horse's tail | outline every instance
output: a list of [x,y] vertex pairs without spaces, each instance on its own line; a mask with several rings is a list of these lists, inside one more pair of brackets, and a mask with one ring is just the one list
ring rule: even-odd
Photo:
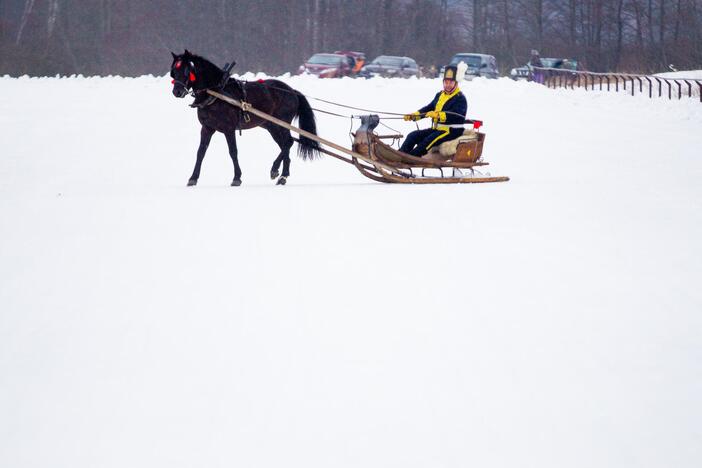
[[[315,116],[311,107],[308,101],[301,93],[297,92],[298,102],[298,107],[297,112],[299,127],[308,132],[317,135]],[[320,146],[318,142],[307,137],[300,135],[298,150],[298,155],[304,160],[313,160],[320,155]]]

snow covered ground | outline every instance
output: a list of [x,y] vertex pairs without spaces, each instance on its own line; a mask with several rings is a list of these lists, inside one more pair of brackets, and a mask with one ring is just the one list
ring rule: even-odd
[[[391,186],[370,182],[346,165],[328,158],[308,163],[295,158],[288,186],[276,188],[267,177],[277,147],[263,130],[246,131],[239,140],[244,185],[229,188],[233,173],[222,135],[214,136],[198,187],[186,188],[200,134],[194,111],[170,94],[170,78],[0,79],[0,467],[334,467],[348,468],[567,467],[702,467],[702,104],[693,100],[671,101],[576,90],[552,90],[524,82],[477,80],[463,85],[472,117],[484,119],[490,173],[513,178],[504,184],[449,186]],[[285,80],[306,94],[369,108],[408,113],[429,101],[439,87],[438,80],[322,80],[296,76]],[[338,143],[349,142],[350,121],[318,114],[319,134]],[[389,125],[407,133],[414,124],[392,121]]]
[[671,72],[659,73],[655,75],[663,78],[680,79],[687,79],[702,80],[702,70],[694,70],[690,71],[683,71]]

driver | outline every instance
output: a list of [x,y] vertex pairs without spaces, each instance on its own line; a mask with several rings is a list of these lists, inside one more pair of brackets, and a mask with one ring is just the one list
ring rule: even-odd
[[443,90],[437,94],[430,103],[413,113],[404,116],[404,121],[417,121],[425,117],[432,118],[432,127],[428,129],[417,130],[409,133],[399,151],[418,157],[425,155],[431,148],[447,141],[454,140],[463,134],[467,105],[466,99],[460,90],[456,81],[457,73],[457,66],[450,65],[445,68],[443,80]]

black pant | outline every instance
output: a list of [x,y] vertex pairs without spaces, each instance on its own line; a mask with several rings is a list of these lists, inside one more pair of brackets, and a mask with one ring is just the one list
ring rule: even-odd
[[431,129],[416,130],[408,134],[400,149],[404,153],[419,157],[425,155],[431,148],[435,147],[444,142],[456,139],[463,134],[464,128],[450,128],[448,132],[443,130]]

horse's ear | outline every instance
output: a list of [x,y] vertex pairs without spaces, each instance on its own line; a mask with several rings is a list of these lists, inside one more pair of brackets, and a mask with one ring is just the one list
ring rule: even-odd
[[189,56],[193,55],[186,49],[185,48],[184,55]]
[[177,55],[171,51],[172,52],[170,52],[174,60],[177,58]]

